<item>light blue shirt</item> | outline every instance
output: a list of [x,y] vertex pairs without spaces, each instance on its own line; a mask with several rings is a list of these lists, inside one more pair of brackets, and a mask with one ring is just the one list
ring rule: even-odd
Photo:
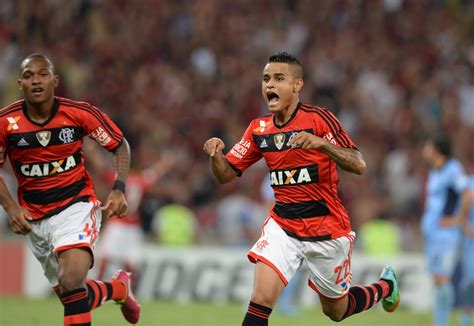
[[[474,228],[474,205],[472,205],[468,216],[468,222],[471,228]],[[468,179],[467,183],[467,187],[473,192],[474,192],[474,175],[471,175]]]
[[425,209],[422,217],[421,230],[426,240],[431,241],[445,241],[450,243],[459,242],[461,237],[461,232],[460,227],[451,227],[447,228],[440,225],[440,220],[446,215],[455,215],[460,205],[460,197],[463,190],[465,188],[467,179],[462,166],[458,160],[450,159],[439,169],[434,169],[430,170],[427,182],[427,188],[425,205]]

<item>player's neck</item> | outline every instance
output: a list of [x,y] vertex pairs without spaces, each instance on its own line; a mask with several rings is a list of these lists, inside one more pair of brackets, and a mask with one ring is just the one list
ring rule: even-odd
[[448,158],[444,157],[440,157],[442,156],[438,157],[434,163],[434,167],[439,170],[440,169],[445,165],[448,160]]
[[292,116],[298,105],[299,100],[297,98],[296,101],[294,101],[286,108],[278,112],[275,112],[275,121],[278,125],[282,125],[288,122]]
[[30,119],[31,119],[36,122],[41,123],[49,119],[51,116],[53,110],[54,102],[54,98],[52,95],[49,99],[43,102],[39,103],[31,103],[28,101],[26,101],[27,105],[27,111]]

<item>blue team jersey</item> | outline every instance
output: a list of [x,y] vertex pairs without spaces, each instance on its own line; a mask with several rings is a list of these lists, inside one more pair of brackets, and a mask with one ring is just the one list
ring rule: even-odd
[[[474,284],[474,236],[464,236],[463,240],[462,253],[462,278],[461,285],[466,288]],[[474,229],[474,205],[472,205],[468,217],[468,226],[471,230]],[[474,192],[474,175],[469,178],[467,187]],[[474,301],[474,296],[472,298]]]
[[[468,217],[468,222],[471,229],[474,229],[474,204],[470,209]],[[474,191],[474,175],[473,175],[468,178],[467,186],[473,193]]]
[[442,168],[430,170],[427,183],[427,188],[425,205],[425,209],[422,217],[421,230],[426,240],[431,241],[444,241],[452,243],[460,241],[461,235],[460,227],[452,227],[448,228],[440,226],[440,220],[447,215],[455,215],[459,207],[460,196],[466,185],[466,179],[463,168],[459,161],[453,159],[449,159]]

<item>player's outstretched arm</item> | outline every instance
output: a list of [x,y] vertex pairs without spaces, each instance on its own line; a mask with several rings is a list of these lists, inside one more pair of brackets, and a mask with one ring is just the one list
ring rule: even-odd
[[220,139],[215,137],[206,141],[203,148],[204,152],[209,155],[210,159],[210,163],[212,171],[217,181],[221,184],[227,183],[233,180],[237,175],[234,169],[233,170],[228,161],[221,151],[225,148],[224,142]]
[[304,149],[318,149],[329,155],[336,163],[340,167],[348,172],[355,173],[360,175],[364,173],[366,166],[366,164],[362,154],[357,149],[339,147],[320,137],[303,131],[301,132],[288,142],[288,146],[293,146],[300,147]]
[[0,205],[4,208],[8,215],[10,224],[13,231],[18,234],[26,234],[31,232],[31,227],[26,219],[28,215],[28,213],[25,208],[22,207],[17,204],[11,195],[2,177],[0,175]]
[[116,174],[113,189],[109,195],[104,206],[101,207],[109,217],[115,216],[122,217],[126,216],[128,207],[125,197],[125,185],[128,175],[130,167],[130,147],[126,139],[124,137],[121,145],[116,149],[113,158],[114,166]]

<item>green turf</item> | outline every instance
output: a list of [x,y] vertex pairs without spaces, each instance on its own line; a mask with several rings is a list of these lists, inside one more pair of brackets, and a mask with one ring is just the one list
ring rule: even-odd
[[[142,318],[139,325],[167,326],[208,325],[224,326],[241,325],[243,314],[243,306],[236,304],[224,304],[220,305],[209,303],[178,304],[165,301],[155,301],[142,304]],[[0,297],[0,326],[20,325],[25,326],[62,325],[62,308],[57,299],[53,298],[44,300],[30,300],[14,297]],[[378,309],[354,316],[337,325],[350,326],[382,325],[387,326],[423,326],[431,324],[429,315],[409,313],[400,309],[390,315]],[[323,315],[319,307],[313,309],[304,310],[300,317],[287,317],[280,315],[276,312],[271,316],[270,325],[275,326],[306,326],[336,325]],[[123,319],[117,306],[109,302],[93,312],[93,325],[129,325]],[[458,324],[451,322],[453,326]]]

